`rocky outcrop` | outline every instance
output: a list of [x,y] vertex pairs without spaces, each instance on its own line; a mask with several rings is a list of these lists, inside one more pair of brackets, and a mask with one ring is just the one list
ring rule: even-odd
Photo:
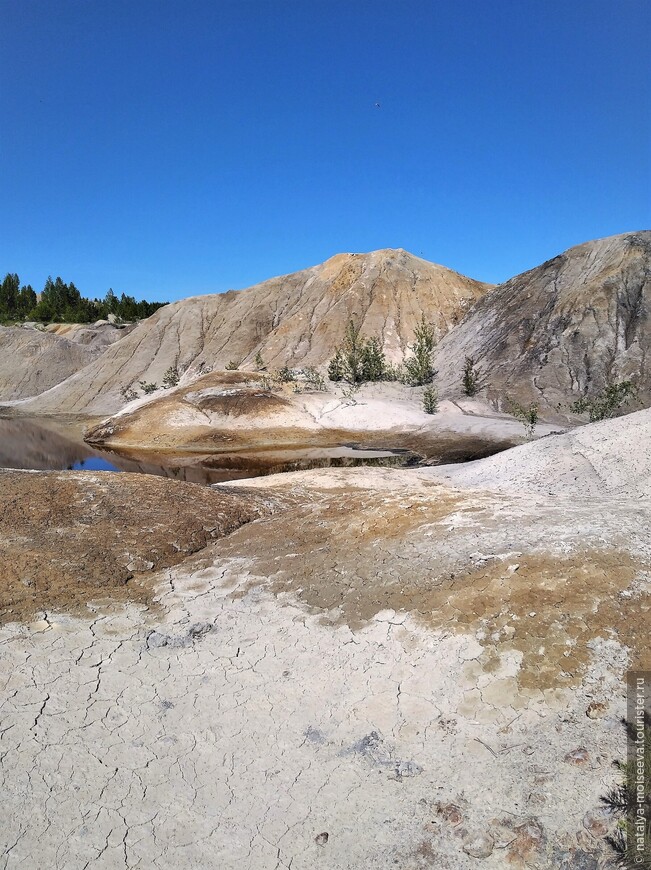
[[160,383],[166,370],[172,366],[192,377],[205,371],[224,368],[231,360],[251,369],[258,351],[268,367],[320,365],[329,360],[351,317],[367,335],[379,334],[389,359],[399,360],[413,337],[414,327],[423,314],[436,324],[439,335],[445,334],[490,286],[470,279],[448,269],[427,262],[401,250],[382,250],[366,254],[341,254],[318,266],[264,282],[246,290],[189,298],[161,309],[105,352],[96,362],[39,401],[35,410],[109,414],[125,405],[120,391],[142,381]]
[[643,405],[651,404],[651,369],[649,365],[651,346],[651,231],[619,235],[579,245],[529,271],[515,277],[483,296],[455,329],[440,342],[437,355],[440,382],[446,392],[459,393],[465,357],[474,357],[487,373],[489,398],[505,407],[507,396],[522,402],[537,401],[546,412],[567,412],[570,404],[584,394],[597,394],[606,383],[624,379],[636,379]]

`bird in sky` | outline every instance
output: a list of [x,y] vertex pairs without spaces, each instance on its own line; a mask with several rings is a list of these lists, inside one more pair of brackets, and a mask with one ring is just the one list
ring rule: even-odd
[[379,109],[380,107],[381,109],[381,104],[379,102],[375,102],[374,107]]

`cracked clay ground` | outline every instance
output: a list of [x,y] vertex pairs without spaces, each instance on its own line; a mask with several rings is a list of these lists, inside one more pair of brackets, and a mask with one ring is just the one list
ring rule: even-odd
[[[0,777],[1,785],[0,869],[63,870],[142,868],[236,870],[418,868],[602,868],[605,858],[599,797],[616,778],[611,761],[624,753],[622,675],[629,650],[642,665],[649,619],[645,609],[633,620],[626,604],[640,596],[647,581],[649,531],[635,501],[604,504],[459,493],[407,472],[380,471],[343,477],[318,471],[302,492],[262,480],[282,509],[253,521],[153,576],[152,599],[104,603],[86,615],[49,607],[26,622],[10,622],[0,628]],[[569,577],[575,597],[567,607]]]

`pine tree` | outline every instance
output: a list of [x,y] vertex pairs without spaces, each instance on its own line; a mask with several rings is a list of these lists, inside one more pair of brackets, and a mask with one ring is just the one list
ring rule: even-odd
[[431,383],[436,374],[433,364],[433,354],[435,346],[435,333],[433,325],[426,322],[423,315],[420,322],[415,329],[415,338],[412,348],[412,355],[404,361],[404,366],[407,383],[413,386],[423,386]]

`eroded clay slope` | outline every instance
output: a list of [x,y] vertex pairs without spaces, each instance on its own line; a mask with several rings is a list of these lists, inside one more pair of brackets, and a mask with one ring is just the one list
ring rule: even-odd
[[610,496],[616,495],[625,498],[649,498],[651,494],[651,408],[622,417],[584,426],[566,434],[553,435],[494,456],[463,465],[442,467],[435,472],[456,485],[514,492],[532,492],[561,497],[578,498]]
[[387,249],[365,254],[341,254],[318,266],[267,281],[246,290],[189,298],[163,308],[106,351],[102,358],[39,401],[37,410],[108,414],[125,404],[120,392],[141,380],[160,383],[170,365],[190,375],[225,367],[231,360],[250,368],[259,351],[267,367],[319,365],[330,359],[349,319],[354,318],[366,334],[380,334],[388,357],[400,360],[423,313],[434,322],[442,336],[491,285],[472,280],[441,266],[431,264],[404,251]]
[[104,346],[82,344],[49,332],[20,327],[0,327],[0,401],[21,399],[35,396],[60,383],[96,359],[104,351]]
[[600,391],[608,381],[635,378],[639,383],[642,404],[651,404],[651,372],[648,361],[651,345],[651,231],[619,235],[582,244],[502,284],[481,298],[460,324],[440,342],[437,358],[441,384],[449,391],[459,391],[465,357],[470,356],[481,363],[489,378],[489,397],[504,404],[508,395],[521,402],[538,401],[546,411],[567,411],[570,404],[587,390],[590,395]]

